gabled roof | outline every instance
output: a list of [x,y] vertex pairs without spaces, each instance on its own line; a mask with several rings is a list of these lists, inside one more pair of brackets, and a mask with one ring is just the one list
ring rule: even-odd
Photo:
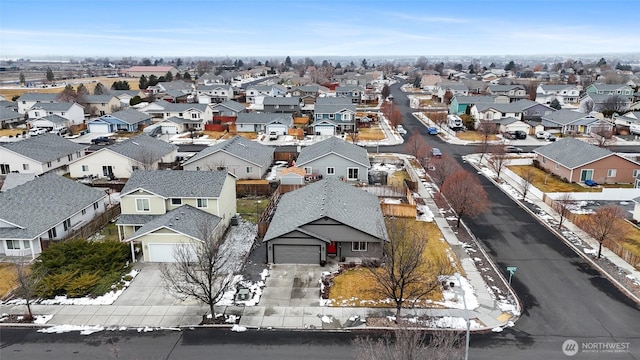
[[206,119],[201,119],[181,118],[173,116],[161,121],[162,122],[171,122],[177,124],[202,124],[205,120]]
[[300,105],[300,97],[275,97],[265,96],[263,101],[263,105],[267,106],[272,105],[280,105],[287,106],[292,105],[296,106]]
[[458,104],[472,104],[491,103],[495,103],[495,100],[497,96],[471,96],[459,95],[455,95],[452,100],[452,102],[454,98],[456,100]]
[[286,125],[290,128],[293,124],[293,118],[291,114],[281,113],[238,113],[236,124],[263,124],[280,123]]
[[7,107],[0,107],[0,121],[7,120],[19,119],[23,119],[24,115],[17,112],[15,109]]
[[246,109],[246,107],[240,103],[237,102],[233,100],[228,100],[211,106],[214,109],[218,107],[224,107],[236,112],[240,112]]
[[317,159],[330,154],[334,154],[341,157],[369,168],[371,166],[366,149],[335,137],[330,137],[330,138],[308,146],[302,149],[295,164],[299,167],[304,167],[304,165]]
[[437,87],[439,87],[446,90],[446,89],[457,90],[461,91],[468,90],[468,88],[464,83],[458,82],[447,82],[445,83],[441,83],[437,84]]
[[60,136],[53,134],[45,134],[19,141],[8,143],[0,143],[0,147],[2,147],[13,152],[42,163],[53,161],[88,148],[88,145],[83,145],[75,143]]
[[106,192],[54,174],[46,174],[32,180],[0,194],[0,220],[17,226],[15,227],[0,227],[0,239],[33,239],[49,230],[66,219],[106,197]]
[[107,149],[131,159],[144,163],[154,163],[172,151],[177,150],[177,146],[155,138],[151,137],[146,134],[141,134],[123,141],[115,143],[100,150]]
[[[154,217],[146,223],[125,241],[130,241],[160,229],[167,229],[187,236],[200,241],[205,241],[204,237],[208,236],[208,232],[212,231],[220,222],[221,218],[217,216],[188,205],[183,205],[162,215]],[[203,229],[204,226],[208,229]]]
[[602,104],[613,98],[614,96],[618,98],[619,100],[617,101],[622,101],[631,102],[631,98],[629,95],[607,94],[589,93],[585,93],[585,98],[587,97],[591,98],[592,101],[597,104]]
[[0,191],[4,192],[23,184],[34,179],[36,174],[30,173],[9,173],[5,175],[4,182],[1,187]]
[[320,104],[322,105],[316,104],[314,108],[314,113],[319,114],[335,114],[343,111],[344,110],[349,111],[356,114],[356,108],[355,104],[336,104],[332,105]]
[[110,122],[109,120],[116,119],[129,124],[135,124],[151,119],[151,116],[145,113],[129,108],[124,110],[123,110],[110,114],[104,115],[97,120],[101,119],[105,121]]
[[292,87],[292,91],[296,90],[296,89],[301,91],[304,92],[318,92],[320,87],[319,85],[304,85],[300,86],[297,86],[293,88]]
[[185,112],[191,109],[194,109],[204,113],[206,110],[208,106],[208,104],[189,103],[170,103],[168,102],[164,108],[165,112]]
[[590,85],[598,91],[615,91],[624,88],[631,91],[631,87],[625,84],[607,84],[593,83],[595,84]]
[[55,124],[64,124],[70,120],[56,114],[50,114],[52,115],[47,115],[36,120],[46,120],[51,122]]
[[84,102],[91,104],[100,103],[107,103],[111,101],[115,96],[113,95],[85,95],[84,98]]
[[318,97],[316,100],[316,106],[319,105],[353,105],[351,98],[346,97],[342,96],[337,96],[339,97]]
[[355,85],[351,86],[338,86],[335,88],[335,92],[348,92],[357,91],[361,92],[364,91],[362,87]]
[[514,89],[525,90],[524,86],[522,84],[502,85],[498,85],[488,85],[487,89],[493,92],[507,92]]
[[56,102],[54,103],[37,103],[33,105],[30,109],[30,110],[35,109],[41,109],[44,111],[67,111],[76,103],[70,102]]
[[549,91],[553,91],[570,90],[577,90],[577,87],[573,85],[566,85],[546,84],[541,84],[540,87],[547,92]]
[[307,224],[327,217],[352,228],[386,241],[388,237],[378,197],[334,178],[327,178],[283,195],[280,200],[268,230],[263,241],[268,241],[296,230],[306,232],[300,228]]
[[227,171],[218,170],[210,171],[196,171],[142,170],[135,170],[120,193],[123,196],[137,190],[141,189],[165,198],[216,198],[220,196],[227,176],[230,176]]
[[505,117],[507,118],[502,118],[490,121],[496,123],[503,125],[508,125],[521,120],[517,119],[513,117]]
[[573,169],[598,160],[616,154],[609,150],[589,144],[583,141],[572,138],[565,138],[541,147],[534,149],[534,152],[539,154],[568,168]]
[[482,103],[476,104],[477,109],[481,112],[490,109],[494,109],[500,112],[508,113],[509,112],[519,113],[523,111],[522,106],[516,102],[511,103]]
[[58,101],[59,94],[47,93],[26,93],[22,95],[17,99],[17,102],[24,101],[44,101],[48,102],[53,101]]
[[574,122],[580,119],[588,117],[594,120],[598,120],[596,118],[590,115],[586,114],[576,111],[565,109],[561,109],[546,115],[542,115],[542,119],[548,121],[558,124],[562,125],[566,125]]
[[212,84],[208,85],[199,85],[197,89],[199,91],[207,91],[219,89],[229,90],[233,87],[231,85],[223,84]]
[[263,145],[257,142],[251,141],[240,136],[236,136],[228,140],[206,148],[193,156],[182,165],[185,165],[201,159],[219,151],[222,151],[233,156],[262,167],[268,167],[271,163],[275,149],[271,147]]

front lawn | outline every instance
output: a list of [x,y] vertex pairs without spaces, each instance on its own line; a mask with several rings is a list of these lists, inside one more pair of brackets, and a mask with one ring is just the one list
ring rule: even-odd
[[[480,132],[476,131],[463,131],[465,132],[459,131],[461,132],[456,132],[456,137],[460,139],[461,140],[477,142],[482,142],[484,139],[484,134]],[[488,137],[488,141],[494,141],[498,140],[498,139],[497,135],[493,134],[492,134]]]
[[549,192],[601,192],[601,188],[588,188],[575,183],[568,183],[557,177],[549,174],[543,170],[530,165],[513,165],[507,167],[513,172],[522,177],[526,170],[532,170],[534,175],[532,185],[541,191],[546,193]]
[[[372,290],[377,286],[368,269],[359,266],[342,272],[334,278],[329,294],[330,304],[334,306],[352,306],[385,307],[396,306],[392,301],[381,297]],[[426,232],[428,239],[427,245],[422,257],[432,262],[438,261],[451,262],[455,257],[451,249],[444,239],[437,225],[433,222],[425,222],[412,219],[402,219],[417,232]],[[430,302],[443,300],[442,291],[438,288],[423,299],[422,307]],[[424,278],[431,278],[442,274],[435,273],[426,265],[422,270]],[[456,271],[464,273],[456,258],[450,275]]]
[[27,130],[23,129],[15,128],[17,129],[0,129],[0,137],[7,136],[14,136],[21,135]]
[[368,141],[382,140],[385,139],[385,135],[378,125],[374,125],[369,128],[358,128],[358,135],[357,140]]
[[0,299],[3,299],[14,289],[16,276],[14,264],[10,263],[0,263]]

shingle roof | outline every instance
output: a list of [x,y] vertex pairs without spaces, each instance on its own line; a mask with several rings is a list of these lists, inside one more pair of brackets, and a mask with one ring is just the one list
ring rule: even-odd
[[316,106],[319,105],[353,105],[351,98],[345,97],[318,97],[316,100]]
[[441,83],[437,85],[439,87],[443,89],[462,90],[460,91],[468,90],[468,88],[465,84],[457,82],[452,82],[450,83]]
[[330,138],[306,147],[301,150],[298,158],[296,161],[296,165],[300,167],[312,161],[329,154],[333,154],[370,168],[370,163],[366,149],[337,138],[335,137],[330,137]]
[[291,127],[293,124],[293,118],[291,114],[277,113],[239,113],[236,120],[236,124],[269,124],[277,122],[287,125],[287,127]]
[[7,173],[4,182],[0,191],[6,191],[13,188],[23,184],[34,179],[36,174],[30,173]]
[[571,169],[584,165],[613,154],[615,154],[609,150],[592,145],[580,140],[572,138],[565,138],[541,147],[534,149],[534,152],[561,164]]
[[152,137],[146,134],[141,134],[139,135],[121,142],[115,143],[104,148],[137,161],[144,163],[155,162],[159,160],[164,156],[173,151],[177,150],[177,146]]
[[34,104],[31,108],[31,109],[35,109],[37,108],[41,109],[45,111],[67,111],[76,103],[70,102],[58,102],[54,103],[40,103]]
[[[560,109],[549,114],[542,116],[542,119],[558,124],[565,125],[573,122],[584,117],[588,117],[589,115],[576,111],[565,109]],[[592,117],[595,121],[596,119]]]
[[121,192],[123,195],[140,188],[166,198],[171,198],[175,197],[184,198],[216,198],[220,196],[226,179],[228,175],[227,171],[191,171],[147,170],[135,170],[132,175]]
[[488,85],[488,89],[492,91],[493,92],[507,92],[513,89],[519,89],[523,90],[525,89],[523,85],[519,84],[514,84],[510,85]]
[[24,115],[19,113],[12,108],[6,107],[0,107],[0,121],[7,120],[19,119],[23,119]]
[[25,93],[18,98],[17,101],[48,101],[46,102],[53,101],[57,101],[58,99],[59,94],[45,93]]
[[150,232],[163,228],[168,228],[196,239],[203,241],[206,235],[202,228],[204,224],[212,230],[216,227],[222,218],[198,209],[189,205],[183,205],[160,216],[155,217],[146,223],[131,236],[127,240],[132,240]]
[[262,167],[267,167],[271,165],[275,148],[263,145],[257,142],[251,141],[240,136],[236,136],[228,140],[206,148],[195,155],[183,164],[184,165],[188,164],[206,157],[211,154],[221,151],[225,152],[243,160],[256,164]]
[[597,83],[591,85],[599,91],[615,91],[622,88],[631,89],[628,85],[624,84],[603,84]]
[[173,69],[176,69],[172,66],[133,66],[125,70],[127,71],[140,72],[167,72]]
[[231,100],[227,100],[227,101],[211,106],[215,109],[217,107],[225,107],[230,109],[236,112],[239,112],[245,110],[246,108],[245,106],[235,101]]
[[107,103],[111,101],[115,96],[113,95],[85,95],[84,98],[84,102],[89,103]]
[[520,120],[513,117],[508,117],[504,118],[498,119],[491,121],[502,125],[508,125],[518,121],[520,121]]
[[298,97],[275,97],[265,96],[263,101],[263,105],[267,106],[272,105],[280,105],[287,106],[291,105],[298,106],[300,103],[300,98]]
[[192,109],[196,109],[202,112],[205,112],[208,106],[207,104],[184,103],[167,103],[167,104],[164,109],[165,111],[170,112],[177,112],[184,111],[182,112]]
[[129,225],[140,226],[145,224],[159,216],[160,215],[150,215],[128,214],[120,214],[116,223],[118,225]]
[[19,154],[39,162],[44,163],[55,160],[88,148],[87,145],[78,144],[54,134],[45,134],[34,137],[31,137],[27,139],[10,143],[1,143],[0,146]]
[[560,85],[544,84],[539,85],[546,91],[558,91],[568,89],[566,90],[572,89],[570,90],[577,89],[577,87],[572,85]]
[[202,124],[204,121],[204,119],[189,119],[172,116],[162,121],[174,122],[172,123],[181,124]]
[[56,114],[50,114],[52,115],[48,115],[41,118],[39,119],[43,119],[51,122],[57,124],[63,124],[69,121],[69,120],[63,117]]
[[122,110],[111,114],[105,115],[99,118],[107,121],[111,118],[115,118],[129,124],[136,124],[151,118],[151,116],[142,112],[130,108],[128,109]]
[[94,203],[106,197],[105,192],[82,184],[55,174],[46,174],[12,189],[6,192],[0,193],[0,219],[24,228],[6,228],[0,227],[0,239],[32,239],[47,231],[71,216],[90,206]]
[[454,98],[456,100],[458,104],[470,104],[491,103],[495,103],[495,100],[497,96],[473,96],[455,95]]
[[327,178],[286,194],[281,197],[271,223],[263,241],[267,241],[291,232],[311,222],[327,217],[363,232],[384,240],[388,239],[384,219],[379,203],[378,197],[334,178]]

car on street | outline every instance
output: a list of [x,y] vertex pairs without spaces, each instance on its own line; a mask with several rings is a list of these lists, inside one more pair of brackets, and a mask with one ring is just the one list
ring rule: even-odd
[[524,152],[522,148],[514,146],[505,146],[504,149],[505,152],[510,153],[520,153]]
[[442,157],[442,153],[440,149],[438,148],[432,148],[431,151],[432,156],[436,158],[438,158]]
[[428,134],[431,135],[436,135],[440,132],[439,131],[437,127],[428,127],[427,130]]
[[397,125],[397,132],[401,135],[407,134],[407,132],[402,125]]
[[548,136],[544,139],[547,141],[553,142],[556,141],[556,137],[552,134],[548,134]]

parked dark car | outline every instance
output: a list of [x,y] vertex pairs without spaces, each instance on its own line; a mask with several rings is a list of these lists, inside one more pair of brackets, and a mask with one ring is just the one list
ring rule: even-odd
[[107,137],[98,137],[91,140],[91,143],[96,145],[101,144],[109,144],[113,143],[113,140],[111,138]]
[[513,139],[526,139],[527,135],[524,131],[518,130],[516,131],[509,132],[509,133]]

